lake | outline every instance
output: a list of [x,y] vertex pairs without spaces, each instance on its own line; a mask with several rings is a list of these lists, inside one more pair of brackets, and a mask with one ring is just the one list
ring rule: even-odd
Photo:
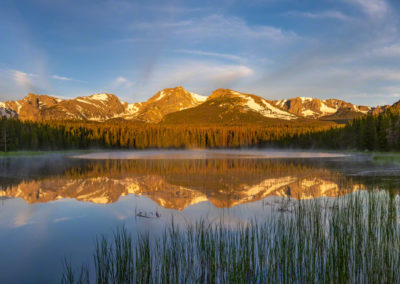
[[191,151],[140,151],[98,152],[87,154],[53,154],[30,157],[0,158],[0,283],[55,283],[60,281],[64,257],[77,265],[91,261],[96,238],[100,235],[111,236],[117,227],[125,226],[129,232],[148,232],[152,235],[160,235],[173,219],[176,224],[184,226],[202,220],[230,225],[245,223],[254,218],[261,220],[277,214],[290,214],[290,204],[300,200],[305,202],[315,199],[333,200],[339,196],[354,194],[374,188],[383,189],[399,185],[400,179],[400,167],[393,164],[376,164],[366,155],[348,155],[333,153],[285,151],[229,150],[195,150]]

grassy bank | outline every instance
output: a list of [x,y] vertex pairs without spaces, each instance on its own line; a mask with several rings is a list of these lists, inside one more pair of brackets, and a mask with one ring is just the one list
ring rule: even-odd
[[353,193],[333,200],[320,199],[308,201],[299,201],[288,211],[279,212],[266,220],[253,220],[241,225],[232,227],[222,223],[212,224],[202,222],[182,228],[172,223],[161,237],[153,237],[148,234],[140,234],[135,238],[124,229],[118,230],[111,241],[103,236],[97,240],[94,256],[94,263],[77,269],[67,262],[62,279],[63,283],[158,283],[212,283],[216,282],[231,283],[400,283],[400,253],[399,198],[389,192],[374,192]]
[[0,158],[5,157],[30,157],[34,156],[53,155],[60,155],[79,154],[89,153],[93,151],[87,150],[74,150],[56,151],[52,151],[48,150],[50,151],[18,151],[0,152]]
[[400,164],[400,153],[398,152],[395,152],[391,153],[374,153],[372,156],[372,157],[375,162],[384,163],[391,163]]
[[30,156],[34,156],[43,155],[49,153],[46,151],[11,151],[9,152],[0,152],[0,157],[19,157]]

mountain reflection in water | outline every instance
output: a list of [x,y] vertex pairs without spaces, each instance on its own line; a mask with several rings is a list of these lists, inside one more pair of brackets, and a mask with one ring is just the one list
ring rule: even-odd
[[340,172],[299,160],[237,159],[193,159],[187,160],[181,159],[173,160],[169,159],[149,160],[77,160],[65,158],[59,161],[54,161],[42,165],[32,164],[33,174],[28,164],[19,170],[21,174],[13,177],[7,176],[7,172],[15,171],[13,162],[0,162],[1,172],[5,173],[0,178],[0,197],[18,197],[31,204],[40,202],[44,203],[66,198],[72,198],[76,200],[104,204],[117,202],[120,197],[130,194],[146,196],[164,208],[182,210],[190,205],[209,200],[217,208],[227,208],[241,204],[260,200],[269,196],[279,196],[300,199],[307,199],[321,197],[333,197],[359,190],[366,189],[364,184],[349,177]]

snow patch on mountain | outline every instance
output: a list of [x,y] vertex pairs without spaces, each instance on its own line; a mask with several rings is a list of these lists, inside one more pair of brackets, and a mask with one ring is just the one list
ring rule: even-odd
[[321,101],[321,105],[320,110],[323,114],[331,114],[337,112],[338,109],[336,108],[329,107],[326,105],[326,101]]
[[135,103],[131,104],[128,104],[126,108],[126,112],[128,112],[132,114],[137,113],[139,110],[139,104]]
[[302,103],[306,102],[307,101],[311,101],[314,99],[310,97],[298,97],[301,99]]
[[277,118],[279,119],[290,120],[298,118],[294,115],[275,107],[268,103],[266,100],[262,99],[262,104],[260,104],[254,100],[251,96],[245,95],[241,93],[234,91],[230,92],[246,100],[245,106],[250,109],[261,114],[262,115],[269,118]]
[[155,100],[155,101],[159,101],[160,100],[164,97],[165,97],[166,93],[163,91],[161,91],[158,96]]
[[311,115],[311,117],[317,115],[315,114],[318,114],[313,111],[308,109],[307,110],[303,110],[302,113],[302,115],[306,117],[310,117]]
[[16,118],[18,116],[16,112],[13,110],[9,108],[7,108],[6,104],[4,102],[0,102],[0,119],[1,117],[12,118]]
[[89,98],[93,100],[104,101],[108,101],[110,96],[109,94],[104,93],[100,93],[98,94],[94,94],[88,97]]
[[19,113],[22,106],[18,101],[15,101],[15,103],[17,107],[17,112]]
[[206,98],[208,97],[204,96],[194,93],[190,93],[191,95],[196,101],[200,102],[204,102],[208,99]]
[[9,114],[7,113],[5,108],[1,107],[0,108],[0,118],[4,116],[4,117],[9,118]]
[[277,105],[280,107],[283,107],[287,101],[286,99],[282,100],[277,101]]
[[91,105],[98,107],[97,106],[97,105],[92,102],[91,102],[87,100],[78,98],[77,100],[76,98],[76,101]]

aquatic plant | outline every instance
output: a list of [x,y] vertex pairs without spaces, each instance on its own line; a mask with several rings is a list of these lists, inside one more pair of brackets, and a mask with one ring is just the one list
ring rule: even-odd
[[65,262],[65,269],[62,278],[62,283],[185,283],[189,282],[202,283],[333,283],[400,283],[400,250],[399,197],[391,191],[364,191],[329,199],[323,198],[319,199],[291,201],[291,210],[278,211],[266,220],[254,219],[242,224],[233,226],[222,222],[212,223],[204,221],[183,227],[177,225],[172,221],[162,236],[156,237],[144,233],[133,236],[124,228],[118,229],[110,240],[103,236],[97,239],[93,267],[85,266],[75,270],[71,263]]

